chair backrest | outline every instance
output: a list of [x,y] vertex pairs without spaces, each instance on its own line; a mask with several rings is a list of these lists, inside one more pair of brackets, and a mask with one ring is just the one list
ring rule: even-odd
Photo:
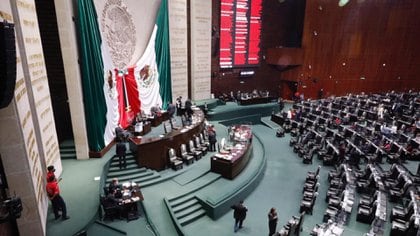
[[182,155],[188,154],[187,153],[186,145],[185,144],[181,144],[180,148],[181,154]]
[[190,140],[189,143],[189,148],[191,152],[195,151],[195,148],[193,140]]
[[220,144],[220,149],[224,149],[226,142],[226,138],[222,138]]
[[169,157],[171,161],[173,158],[176,158],[176,154],[174,149],[172,148],[170,148],[169,151]]
[[195,142],[197,148],[198,147],[201,145],[200,139],[197,135],[195,138]]

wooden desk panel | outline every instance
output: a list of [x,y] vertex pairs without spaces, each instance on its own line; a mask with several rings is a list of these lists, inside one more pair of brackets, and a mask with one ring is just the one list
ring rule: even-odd
[[243,105],[250,105],[255,104],[268,103],[275,98],[271,97],[254,97],[256,98],[242,99],[238,99],[238,104]]
[[135,154],[136,160],[139,166],[148,168],[159,171],[165,169],[169,166],[168,153],[169,148],[172,148],[176,150],[178,156],[180,156],[180,148],[181,144],[187,144],[190,139],[195,135],[200,133],[204,128],[204,113],[200,110],[194,111],[194,116],[198,118],[200,121],[193,125],[191,128],[184,132],[183,128],[164,134],[159,137],[142,138],[132,137],[129,142],[130,146],[130,150]]
[[160,116],[156,116],[152,119],[149,120],[154,128],[155,127],[156,127],[160,125],[164,121],[169,120],[170,116],[169,118],[169,113],[165,111],[166,112],[162,112]]
[[215,157],[211,157],[211,171],[217,173],[221,174],[224,178],[230,179],[234,179],[246,166],[247,165],[252,154],[252,143],[249,143],[245,151],[242,156],[234,161],[233,162]]

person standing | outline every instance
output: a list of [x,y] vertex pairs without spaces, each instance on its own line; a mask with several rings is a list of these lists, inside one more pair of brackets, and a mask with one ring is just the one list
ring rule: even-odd
[[177,116],[181,116],[182,114],[182,96],[179,96],[176,100],[176,114]]
[[47,172],[48,170],[47,175],[47,183],[48,181],[48,180],[52,175],[55,179],[55,172],[54,174],[55,170],[55,167],[52,165],[51,165],[47,167]]
[[126,142],[125,144],[124,140],[119,139],[116,146],[116,155],[118,156],[119,160],[119,168],[122,169],[122,167],[126,168]]
[[275,208],[271,208],[268,214],[269,232],[269,236],[270,236],[274,235],[276,230],[278,218],[277,213]]
[[205,117],[207,117],[208,111],[208,106],[206,102],[204,102],[203,110]]
[[210,145],[209,147],[209,151],[214,152],[216,151],[216,142],[217,144],[216,132],[213,125],[211,125],[208,130],[209,141]]
[[280,96],[278,99],[279,112],[283,112],[282,111],[284,107],[284,102],[282,98]]
[[47,181],[46,189],[48,197],[51,201],[55,218],[56,220],[60,218],[59,210],[60,212],[60,209],[62,214],[61,216],[62,220],[66,220],[70,218],[71,217],[67,216],[67,212],[66,205],[63,198],[61,197],[57,179],[56,180],[55,176],[50,176]]
[[193,115],[192,105],[192,101],[189,99],[188,98],[185,102],[185,113],[188,120],[191,121],[192,113]]
[[248,209],[243,205],[243,201],[242,199],[239,203],[232,206],[231,207],[233,210],[234,208],[234,220],[235,218],[234,232],[236,232],[239,230],[237,229],[243,228],[243,221],[245,220]]

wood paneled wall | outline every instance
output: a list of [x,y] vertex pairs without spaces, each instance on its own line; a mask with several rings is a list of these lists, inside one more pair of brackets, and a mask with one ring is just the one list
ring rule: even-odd
[[302,92],[308,97],[316,97],[319,89],[324,87],[324,95],[341,95],[351,92],[378,92],[390,90],[400,91],[413,88],[418,90],[420,86],[420,0],[350,0],[348,4],[342,7],[338,6],[338,1],[326,0],[311,0],[306,2],[306,9],[303,39],[304,61],[303,65],[282,74],[283,79],[298,81],[298,91]]

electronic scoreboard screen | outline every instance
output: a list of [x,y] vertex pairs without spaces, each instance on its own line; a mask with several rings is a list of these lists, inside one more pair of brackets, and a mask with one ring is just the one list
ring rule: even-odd
[[220,67],[223,68],[243,67],[256,66],[260,64],[260,45],[261,23],[262,0],[221,0],[220,25]]

